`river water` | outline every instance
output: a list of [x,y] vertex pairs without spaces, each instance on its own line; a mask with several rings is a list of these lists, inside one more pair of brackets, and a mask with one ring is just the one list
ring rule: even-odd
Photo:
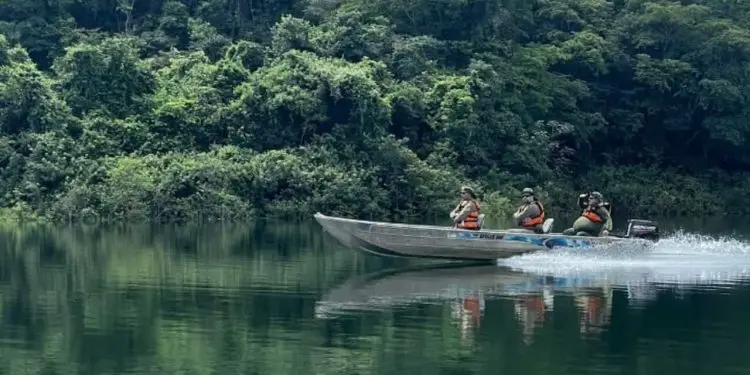
[[533,254],[500,261],[494,266],[438,267],[380,258],[345,248],[327,235],[313,222],[298,224],[271,221],[241,225],[180,226],[50,227],[0,228],[0,373],[5,374],[518,374],[740,374],[750,370],[750,324],[746,316],[750,303],[750,244],[743,235],[750,233],[750,227],[738,220],[715,220],[706,222],[668,222],[666,238],[652,249],[595,254],[572,251]]

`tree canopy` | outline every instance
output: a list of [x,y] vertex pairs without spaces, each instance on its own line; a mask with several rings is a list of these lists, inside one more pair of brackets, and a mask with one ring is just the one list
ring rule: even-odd
[[293,0],[277,1],[201,0],[187,1],[103,0],[75,1],[8,0],[0,4],[0,205],[9,213],[61,220],[95,219],[118,220],[218,218],[235,219],[256,215],[293,216],[318,212],[383,220],[446,213],[463,183],[479,189],[490,213],[504,213],[525,185],[538,189],[550,208],[572,208],[579,190],[599,190],[621,210],[643,215],[750,213],[742,194],[750,184],[750,3],[738,1],[572,0]]

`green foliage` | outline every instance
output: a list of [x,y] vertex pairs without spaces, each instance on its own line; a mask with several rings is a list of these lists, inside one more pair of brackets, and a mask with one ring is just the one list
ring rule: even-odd
[[[158,155],[107,157],[102,159],[102,165],[92,165],[90,169],[76,176],[51,207],[48,214],[58,220],[96,218],[108,220],[146,220],[152,218],[163,220],[231,220],[266,215],[294,217],[316,211],[352,216],[382,217],[394,213],[401,216],[439,213],[447,203],[444,192],[460,182],[447,171],[431,167],[394,141],[386,141],[381,147],[382,156],[403,169],[403,173],[394,179],[393,171],[335,164],[325,145],[299,150],[271,150],[260,154],[233,146],[226,146],[202,153],[185,153]],[[320,159],[332,161],[323,164]]]
[[574,210],[575,197],[580,190],[601,190],[619,209],[635,215],[750,213],[743,197],[750,165],[750,23],[745,2],[643,0],[623,3],[605,0],[489,1],[455,1],[329,0],[231,2],[220,0],[139,2],[61,1],[52,6],[36,1],[0,3],[0,204],[11,217],[31,216],[59,220],[154,220],[239,219],[257,216],[307,216],[315,211],[374,219],[412,220],[429,215],[444,216],[454,203],[459,185],[470,184],[481,191],[486,214],[502,217],[513,209],[519,189],[530,185],[540,191],[548,209]]
[[147,70],[139,59],[137,41],[122,37],[111,37],[95,45],[83,43],[67,48],[66,54],[56,61],[54,67],[64,96],[78,114],[84,114],[93,110],[101,110],[110,115],[117,118],[137,113],[145,109],[141,103],[146,95],[151,94],[154,87],[152,73]]

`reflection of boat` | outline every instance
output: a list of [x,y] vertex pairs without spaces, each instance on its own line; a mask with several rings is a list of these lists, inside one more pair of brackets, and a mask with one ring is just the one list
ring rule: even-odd
[[593,295],[577,295],[575,298],[577,307],[581,313],[579,325],[582,333],[592,334],[593,333],[601,333],[603,329],[609,325],[612,312],[612,290],[604,287],[602,295],[591,294]]
[[565,291],[567,295],[575,299],[579,315],[581,333],[597,333],[608,325],[612,310],[612,290],[606,281],[559,280],[549,277],[516,271],[507,268],[494,266],[462,266],[456,267],[434,266],[430,267],[415,267],[409,270],[390,271],[357,277],[336,288],[316,302],[315,315],[317,319],[331,319],[354,312],[388,310],[418,303],[432,303],[450,306],[451,316],[461,330],[462,338],[469,339],[472,328],[479,328],[485,312],[485,301],[497,298],[512,299],[515,317],[520,324],[524,342],[530,343],[538,327],[544,325],[548,314],[554,310],[554,298],[558,291]]
[[524,253],[561,247],[574,248],[591,248],[595,246],[619,244],[636,245],[644,245],[658,239],[658,228],[655,222],[641,220],[629,220],[627,233],[622,236],[590,237],[576,236],[567,236],[560,234],[538,234],[508,230],[490,230],[470,231],[447,227],[366,221],[326,216],[317,212],[314,217],[326,231],[345,245],[383,256],[430,258],[461,260],[490,261]]
[[530,284],[537,284],[538,276],[515,271],[497,266],[483,266],[467,267],[459,267],[419,268],[411,270],[381,273],[352,279],[324,296],[316,305],[316,315],[322,316],[331,311],[344,311],[352,309],[365,309],[369,310],[403,304],[449,299],[491,294],[504,294],[506,289],[511,290]]

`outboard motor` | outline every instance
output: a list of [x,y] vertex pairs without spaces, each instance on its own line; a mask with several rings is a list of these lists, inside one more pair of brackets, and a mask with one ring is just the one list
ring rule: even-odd
[[658,223],[654,221],[646,220],[634,219],[630,219],[628,222],[627,231],[625,237],[630,238],[640,238],[653,241],[655,242],[659,240],[659,230]]

